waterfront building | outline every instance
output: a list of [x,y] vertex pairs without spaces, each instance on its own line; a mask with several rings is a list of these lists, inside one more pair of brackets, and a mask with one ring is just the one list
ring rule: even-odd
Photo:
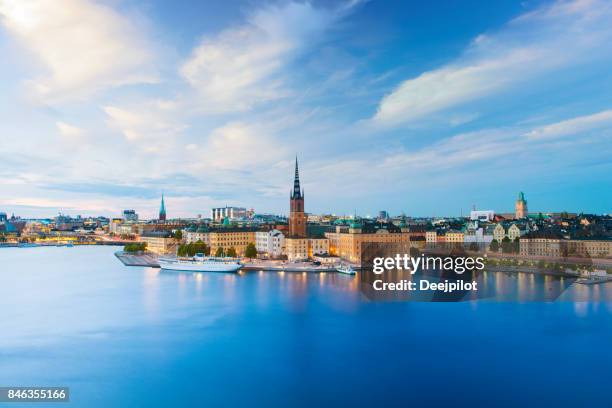
[[256,231],[255,236],[256,241],[255,243],[258,254],[273,258],[279,258],[285,251],[285,237],[283,233],[276,229],[268,231]]
[[333,256],[337,256],[346,261],[356,264],[361,264],[363,258],[365,247],[369,244],[387,244],[398,247],[403,246],[406,252],[410,246],[410,237],[407,228],[401,228],[391,223],[367,222],[363,223],[355,218],[348,226],[335,226],[335,232],[326,232],[325,235],[329,242],[329,254]]
[[565,240],[560,236],[555,236],[552,234],[534,234],[520,238],[520,254],[524,256],[549,257],[549,258],[572,257],[603,258],[612,258],[612,240]]
[[248,212],[246,208],[240,207],[233,207],[225,206],[227,207],[212,208],[211,213],[211,218],[214,222],[218,222],[222,221],[226,218],[233,220],[238,219],[247,218],[249,212]]
[[209,245],[211,249],[211,254],[215,254],[218,248],[221,247],[225,251],[233,247],[238,255],[239,256],[244,255],[247,245],[251,243],[255,244],[256,240],[256,228],[248,227],[240,227],[224,226],[226,227],[211,228],[209,235]]
[[520,192],[517,200],[515,204],[515,213],[514,218],[517,219],[522,219],[527,217],[528,215],[527,201],[525,200],[523,192]]
[[141,235],[140,241],[147,244],[146,250],[162,255],[176,254],[178,244],[177,240],[173,237],[171,233],[167,231],[149,231],[151,232],[146,232]]
[[198,227],[191,227],[183,230],[183,239],[186,244],[195,243],[199,241],[204,243],[210,246],[210,229],[206,226],[203,225]]
[[160,209],[159,214],[159,221],[161,221],[165,222],[167,218],[166,209],[165,205],[164,194],[162,193]]
[[298,261],[307,260],[309,256],[309,242],[308,238],[289,238],[285,240],[286,244],[286,254],[289,261]]

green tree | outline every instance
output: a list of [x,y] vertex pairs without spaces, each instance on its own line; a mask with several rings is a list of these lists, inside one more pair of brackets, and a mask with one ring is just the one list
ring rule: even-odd
[[174,238],[179,241],[182,240],[183,236],[182,230],[176,230],[174,233]]
[[513,242],[513,247],[512,249],[514,253],[519,253],[520,251],[520,242],[519,237],[516,237]]
[[234,247],[230,247],[227,251],[226,256],[229,257],[237,257],[237,253],[235,248]]
[[469,249],[470,251],[477,252],[479,249],[479,247],[477,243],[476,242],[472,242],[471,244],[470,242]]
[[490,244],[490,247],[489,247],[492,252],[498,252],[499,250],[499,242],[495,239],[493,239]]
[[257,251],[256,247],[254,243],[249,243],[246,248],[245,252],[245,256],[248,258],[256,258],[257,256]]
[[513,248],[511,240],[507,236],[503,238],[501,246],[502,246],[502,252],[505,253],[511,253]]
[[210,253],[210,247],[200,240],[196,241],[193,245],[194,256],[196,253],[203,253],[203,254],[208,256]]
[[218,247],[215,253],[215,257],[224,257],[225,255],[223,247]]
[[146,249],[147,243],[142,243],[137,242],[133,243],[125,244],[124,248],[124,252],[133,253],[145,251]]

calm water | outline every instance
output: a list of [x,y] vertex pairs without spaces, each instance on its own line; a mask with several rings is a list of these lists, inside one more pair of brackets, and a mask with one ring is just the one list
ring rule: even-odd
[[[28,248],[0,249],[0,385],[70,385],[73,407],[270,406],[401,406],[412,405],[529,406],[612,406],[610,385],[612,369],[612,302],[572,302],[573,287],[554,302],[505,302],[485,301],[452,303],[368,302],[358,290],[358,278],[332,274],[246,273],[241,275],[164,273],[156,269],[124,267],[113,255],[114,247],[86,247],[78,248]],[[518,291],[535,278],[492,273],[488,283]],[[587,290],[611,291],[610,284]]]

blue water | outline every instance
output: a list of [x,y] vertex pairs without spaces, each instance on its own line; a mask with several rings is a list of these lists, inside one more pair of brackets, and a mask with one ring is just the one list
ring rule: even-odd
[[[72,407],[203,407],[426,406],[612,406],[610,387],[612,368],[612,304],[603,302],[571,302],[571,294],[556,302],[495,302],[485,301],[450,303],[370,302],[358,291],[358,278],[336,274],[244,273],[240,275],[164,273],[157,269],[125,267],[115,258],[111,247],[79,247],[71,248],[0,248],[0,386],[70,386]],[[516,277],[503,274],[491,278],[512,288]],[[607,284],[595,290],[611,290]]]

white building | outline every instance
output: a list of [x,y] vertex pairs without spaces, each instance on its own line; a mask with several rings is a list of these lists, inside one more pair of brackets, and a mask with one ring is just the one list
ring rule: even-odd
[[495,214],[493,210],[473,210],[470,214],[470,220],[473,221],[478,221],[485,222],[494,220]]
[[247,209],[240,207],[229,207],[225,206],[227,207],[215,208],[211,209],[211,217],[213,221],[220,221],[227,217],[230,219],[247,218]]
[[279,231],[274,229],[269,231],[257,231],[255,234],[256,241],[255,243],[258,254],[264,254],[272,258],[280,257],[283,253],[285,248],[285,238],[283,234]]
[[183,230],[183,239],[186,244],[193,243],[200,241],[206,244],[206,245],[210,245],[210,233],[207,227],[200,227],[196,229],[190,228]]

